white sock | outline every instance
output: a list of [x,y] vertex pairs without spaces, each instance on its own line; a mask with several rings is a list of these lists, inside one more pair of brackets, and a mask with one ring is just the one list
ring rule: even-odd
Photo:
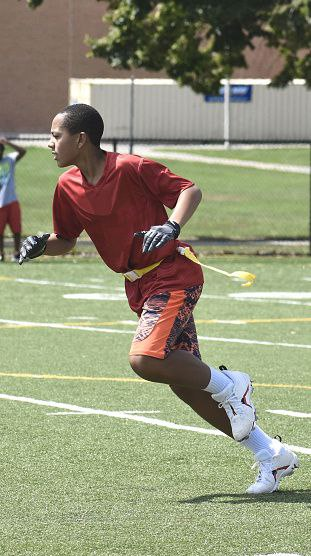
[[225,374],[218,370],[212,367],[210,367],[211,374],[211,378],[209,383],[203,390],[213,394],[217,394],[224,390],[228,384],[232,383],[231,379],[228,378]]
[[278,452],[279,442],[275,439],[269,436],[259,427],[256,424],[254,428],[251,432],[248,438],[239,443],[244,446],[250,450],[255,454],[259,452],[264,449],[267,450],[273,457]]

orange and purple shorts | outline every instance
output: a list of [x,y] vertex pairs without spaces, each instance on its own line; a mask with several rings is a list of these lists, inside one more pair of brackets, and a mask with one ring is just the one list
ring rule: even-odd
[[5,228],[7,224],[9,225],[13,234],[21,233],[21,214],[20,205],[18,201],[14,201],[0,208],[0,235],[3,235]]
[[190,351],[193,355],[201,359],[198,342],[196,329],[193,315],[193,311],[202,291],[202,285],[200,285],[181,290],[160,293],[150,296],[144,303],[143,309],[131,348],[130,355],[146,355],[160,359],[166,358],[171,351],[178,350]]

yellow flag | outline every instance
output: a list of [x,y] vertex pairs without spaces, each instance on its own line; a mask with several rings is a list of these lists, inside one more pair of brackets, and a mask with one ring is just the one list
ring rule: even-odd
[[221,269],[208,265],[201,263],[190,249],[189,247],[181,247],[181,246],[176,249],[181,255],[185,256],[192,261],[201,266],[210,270],[227,276],[235,280],[244,282],[241,285],[244,287],[250,287],[254,283],[256,276],[248,271],[236,271],[229,273]]

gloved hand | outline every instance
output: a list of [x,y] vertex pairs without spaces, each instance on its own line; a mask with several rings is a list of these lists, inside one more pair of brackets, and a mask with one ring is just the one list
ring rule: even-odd
[[20,265],[32,259],[36,258],[40,256],[44,253],[48,239],[50,236],[50,234],[46,233],[41,236],[28,236],[23,242],[20,250],[19,257],[19,261],[18,261]]
[[167,222],[161,225],[156,226],[152,226],[149,231],[136,232],[133,236],[139,237],[144,236],[142,253],[149,253],[158,248],[164,246],[167,242],[175,239],[179,236],[180,232],[180,227],[178,223],[168,220]]

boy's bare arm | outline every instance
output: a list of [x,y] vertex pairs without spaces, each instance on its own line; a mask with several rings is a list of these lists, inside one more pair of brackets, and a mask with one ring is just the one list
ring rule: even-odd
[[44,254],[50,255],[51,256],[64,255],[70,252],[76,244],[76,239],[71,240],[67,240],[58,236],[55,234],[50,234],[46,233],[41,236],[29,236],[23,241],[19,256],[19,263],[20,265],[30,260],[38,257]]
[[179,235],[181,228],[186,224],[193,214],[201,201],[202,194],[199,188],[195,185],[193,185],[180,193],[180,194],[174,209],[168,221],[161,225],[152,226],[149,231],[138,231],[133,235],[143,237],[142,253],[148,253],[164,245],[169,241],[176,239]]
[[46,247],[44,254],[51,256],[55,256],[62,255],[69,253],[74,247],[76,243],[76,239],[70,240],[65,239],[60,237],[53,233],[49,237],[47,242]]
[[15,150],[18,154],[17,159],[16,157],[16,162],[20,160],[26,153],[27,152],[25,148],[15,144],[11,142],[4,137],[0,137],[0,142],[1,144],[9,146]]
[[193,214],[197,208],[202,198],[202,194],[200,189],[195,185],[194,185],[181,192],[175,207],[173,211],[170,216],[169,220],[173,221],[179,224],[181,229],[190,219]]

